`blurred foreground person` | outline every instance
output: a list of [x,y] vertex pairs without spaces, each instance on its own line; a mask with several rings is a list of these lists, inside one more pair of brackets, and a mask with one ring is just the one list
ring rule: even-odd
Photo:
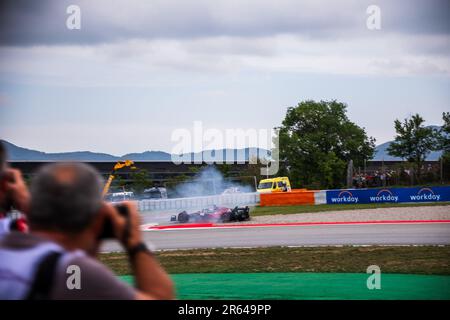
[[23,180],[20,170],[9,168],[7,164],[7,153],[4,145],[0,140],[0,237],[6,233],[13,231],[27,232],[28,228],[25,218],[21,213],[27,213],[29,208],[30,195],[27,187]]
[[[31,204],[28,216],[31,232],[27,234],[12,232],[4,236],[0,241],[0,299],[170,299],[174,297],[171,279],[142,241],[139,225],[139,216],[136,206],[132,203],[122,203],[120,213],[116,208],[102,201],[102,180],[97,172],[90,166],[78,163],[58,163],[45,166],[40,170],[33,180],[31,188]],[[113,273],[95,258],[102,240],[107,237],[114,237],[119,240],[126,251],[135,277],[136,290],[119,280]]]

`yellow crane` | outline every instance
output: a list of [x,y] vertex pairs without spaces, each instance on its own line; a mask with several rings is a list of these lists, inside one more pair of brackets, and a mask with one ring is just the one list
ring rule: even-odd
[[111,172],[105,185],[103,191],[103,196],[104,196],[108,193],[110,186],[112,182],[115,177],[116,171],[126,167],[130,167],[133,170],[137,168],[134,166],[134,162],[130,160],[126,160],[124,161],[118,161],[113,168],[112,172]]

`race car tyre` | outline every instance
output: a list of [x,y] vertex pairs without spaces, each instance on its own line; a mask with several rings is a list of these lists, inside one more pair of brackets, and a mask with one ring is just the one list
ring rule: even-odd
[[178,221],[182,223],[185,223],[189,221],[189,214],[185,211],[184,211],[178,214]]
[[249,220],[250,216],[249,215],[249,209],[250,208],[246,207],[243,209],[238,210],[237,215],[237,219],[238,221],[242,221]]

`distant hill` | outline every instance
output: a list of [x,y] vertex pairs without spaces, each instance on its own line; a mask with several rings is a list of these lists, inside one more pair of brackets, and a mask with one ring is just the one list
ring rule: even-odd
[[[387,149],[389,146],[393,141],[389,141],[387,142],[377,146],[375,150],[374,156],[372,160],[377,161],[400,161],[403,159],[396,157],[391,156],[387,153]],[[427,156],[426,160],[429,161],[438,161],[442,153],[442,151],[433,151]],[[438,126],[428,126],[428,128],[432,128],[436,130],[440,129],[440,127]]]
[[146,152],[138,153],[130,153],[122,156],[118,159],[123,159],[121,160],[127,159],[135,161],[170,161],[172,156],[168,153],[161,151],[144,151]]
[[[131,153],[118,157],[113,155],[102,153],[98,153],[87,151],[82,151],[55,153],[47,153],[20,147],[9,142],[1,140],[5,145],[9,155],[9,159],[13,161],[114,161],[126,159],[137,161],[171,161],[171,154],[163,151],[147,151],[140,153]],[[193,159],[201,158],[205,161],[211,161],[215,159],[226,159],[226,155],[233,155],[233,158],[244,159],[247,161],[253,158],[260,158],[267,157],[270,153],[268,150],[260,148],[246,148],[244,149],[232,149],[206,150],[202,152],[185,154],[183,159]],[[387,149],[392,141],[387,142],[376,146],[374,156],[372,160],[377,161],[401,161],[402,159],[388,155]],[[426,161],[438,161],[442,153],[441,151],[433,151],[427,157]],[[439,126],[429,126],[435,129],[439,129]],[[219,156],[222,152],[222,157]]]
[[60,153],[47,153],[43,152],[20,147],[18,146],[3,140],[0,140],[5,144],[8,154],[9,159],[15,161],[19,160],[28,161],[94,161],[113,161],[119,159],[116,157],[108,154],[100,153],[95,153],[87,151],[68,152]]
[[[374,156],[372,160],[375,161],[400,161],[403,159],[396,157],[395,157],[388,155],[387,150],[387,149],[392,141],[390,141],[379,145],[375,148],[375,152]],[[442,151],[433,151],[427,156],[426,160],[429,161],[438,161],[442,153]]]
[[[96,153],[88,151],[65,152],[59,153],[47,153],[20,147],[9,142],[1,140],[5,145],[8,152],[9,159],[12,161],[94,161],[114,161],[126,159],[137,161],[171,161],[171,154],[163,151],[147,151],[140,153],[130,153],[119,157],[103,153]],[[268,150],[257,148],[246,148],[244,149],[231,149],[207,150],[200,153],[191,153],[184,155],[184,159],[198,159],[195,157],[200,157],[205,161],[211,161],[221,153],[223,154],[224,158],[227,153],[235,156],[239,155],[239,159],[245,159],[246,161],[259,155],[261,157],[266,157],[268,153]]]

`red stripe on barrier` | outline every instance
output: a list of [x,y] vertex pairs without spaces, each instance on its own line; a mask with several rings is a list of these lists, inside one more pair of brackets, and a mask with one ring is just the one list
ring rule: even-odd
[[309,222],[287,223],[249,224],[222,224],[204,223],[182,224],[175,225],[159,226],[149,227],[148,230],[161,230],[180,229],[203,228],[238,228],[261,227],[272,227],[295,226],[304,226],[327,225],[346,225],[369,224],[408,224],[441,223],[450,223],[450,220],[381,220],[377,221],[345,221],[323,222]]
[[216,226],[212,223],[192,223],[190,224],[178,224],[174,225],[158,226],[154,226],[147,228],[150,229],[173,229],[192,228],[199,228],[212,227]]

